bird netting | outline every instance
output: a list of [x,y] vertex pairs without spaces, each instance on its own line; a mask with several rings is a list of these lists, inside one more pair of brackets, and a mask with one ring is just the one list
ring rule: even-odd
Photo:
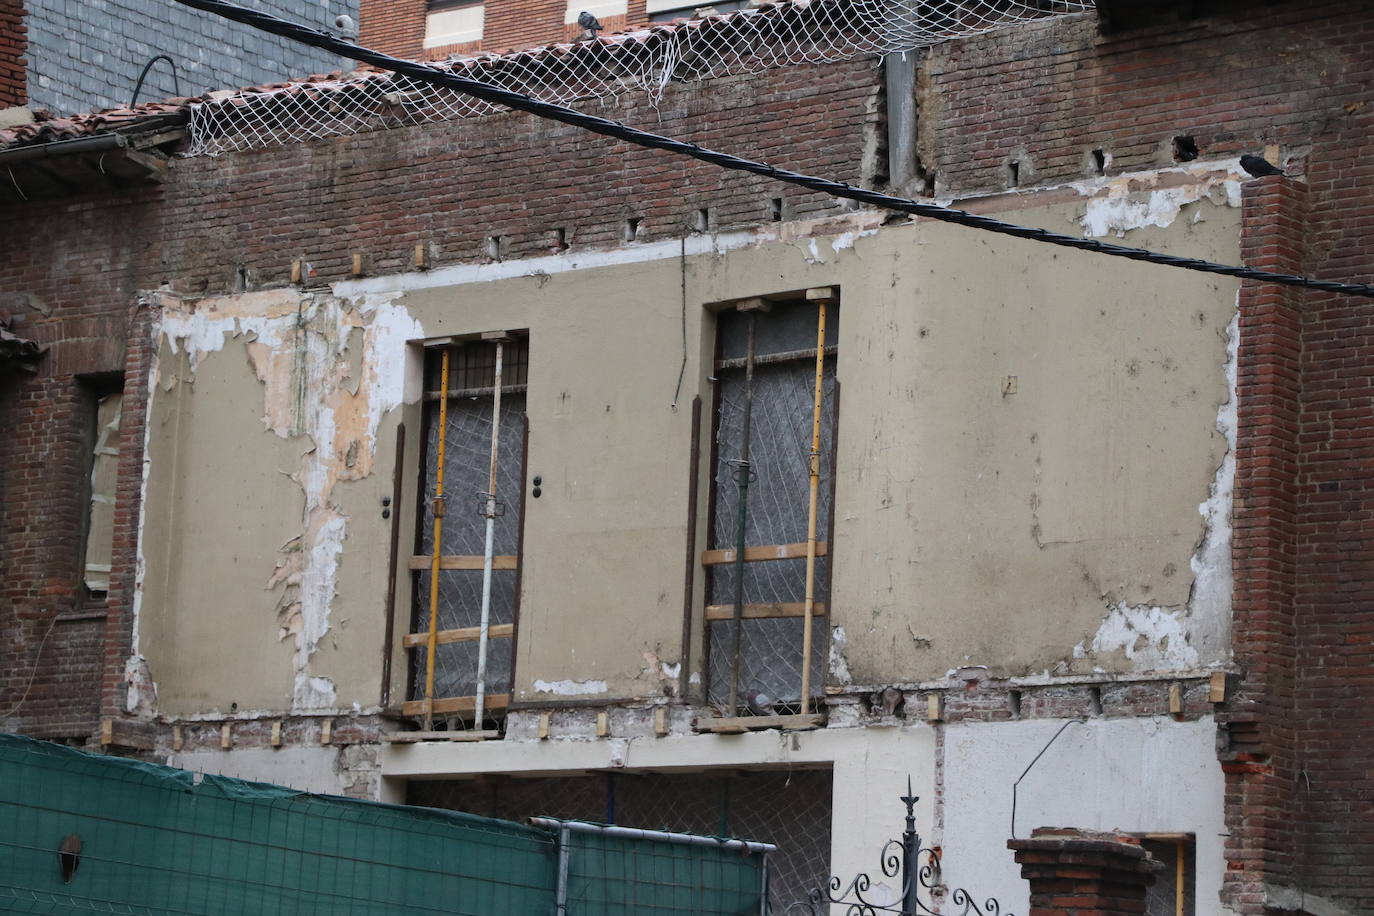
[[[947,40],[971,36],[1013,24],[1093,10],[1094,0],[786,0],[722,15],[713,15],[619,35],[502,54],[488,52],[433,64],[437,68],[557,104],[609,98],[630,91],[644,92],[654,104],[669,84],[758,71],[792,64],[834,62],[867,55],[911,51]],[[486,115],[503,109],[466,95],[387,72],[377,71],[212,94],[209,100],[191,105],[191,155],[206,155],[394,127]]]

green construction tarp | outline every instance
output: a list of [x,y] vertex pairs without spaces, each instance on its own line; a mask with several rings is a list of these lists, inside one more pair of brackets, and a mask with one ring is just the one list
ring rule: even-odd
[[[13,735],[0,735],[0,911],[31,913],[205,914],[350,914],[435,913],[488,915],[556,913],[560,832],[456,812],[393,805],[299,792],[287,788],[95,754]],[[568,853],[566,916],[690,913],[741,914],[762,912],[763,856],[728,849],[571,832]],[[61,847],[73,835],[80,843],[74,871],[64,875]]]

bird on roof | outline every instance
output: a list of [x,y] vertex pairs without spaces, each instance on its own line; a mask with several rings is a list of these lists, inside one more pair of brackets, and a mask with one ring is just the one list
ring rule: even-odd
[[1242,168],[1250,175],[1254,177],[1261,177],[1273,175],[1286,175],[1284,172],[1262,157],[1251,155],[1242,155],[1239,160]]
[[584,38],[589,39],[596,38],[598,32],[604,29],[600,22],[591,13],[584,10],[580,12],[577,19],[577,23],[584,31]]

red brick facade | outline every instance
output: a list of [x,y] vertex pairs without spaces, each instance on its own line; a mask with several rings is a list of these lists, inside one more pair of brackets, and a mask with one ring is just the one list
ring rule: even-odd
[[27,104],[26,62],[24,56],[27,46],[27,37],[22,0],[0,0],[0,109]]
[[[485,0],[483,35],[481,41],[429,48],[423,47],[428,6],[426,0],[360,0],[360,45],[408,59],[438,60],[453,55],[490,51],[519,50],[552,43],[580,40],[583,34],[579,26],[564,23],[568,7],[566,0]],[[606,34],[640,28],[649,23],[645,0],[629,0],[626,15],[600,17]]]
[[[376,274],[408,270],[416,243],[434,246],[436,264],[485,260],[487,237],[502,235],[506,259],[546,253],[560,228],[575,248],[619,245],[626,218],[641,219],[641,240],[678,238],[703,206],[722,230],[767,221],[773,198],[783,197],[788,219],[839,213],[833,201],[514,114],[407,129],[174,163],[168,183],[151,189],[14,204],[0,214],[0,309],[24,315],[32,336],[53,346],[36,377],[0,377],[0,615],[0,712],[19,701],[46,631],[52,626],[24,705],[2,727],[43,736],[82,737],[123,705],[150,329],[137,292],[167,283],[187,295],[229,291],[241,270],[253,287],[286,285],[292,260],[308,259],[320,283],[345,278],[352,253],[365,252]],[[1259,916],[1273,887],[1290,887],[1374,912],[1374,718],[1374,482],[1374,303],[1247,283],[1240,295],[1239,408],[1233,554],[1236,691],[1219,714],[1227,788],[1227,903],[1240,913]],[[1258,7],[1218,4],[1210,16],[1102,37],[1087,17],[949,45],[925,59],[919,148],[923,166],[953,195],[1005,188],[1008,161],[1018,161],[1022,184],[1078,180],[1101,149],[1112,172],[1168,165],[1174,136],[1191,136],[1206,160],[1277,145],[1295,160],[1299,179],[1264,179],[1245,186],[1242,245],[1250,264],[1364,282],[1374,276],[1369,230],[1374,223],[1374,110],[1363,87],[1374,64],[1374,26],[1361,3],[1295,2]],[[657,110],[625,96],[615,117],[829,178],[866,182],[861,164],[881,140],[880,71],[872,60],[782,69],[671,89]],[[114,580],[103,608],[82,601],[78,590],[89,384],[108,373],[123,373],[125,392]],[[1092,708],[1168,713],[1168,684],[1151,683],[1093,695],[1085,688],[1030,690],[1020,700],[1021,715],[1075,715]],[[361,43],[416,57],[425,9],[389,3],[395,25],[371,16],[363,3]],[[1005,695],[972,691],[945,698],[950,719],[1010,718]],[[491,47],[548,40],[511,22],[494,2],[487,10]],[[1182,683],[1186,716],[1208,712],[1205,682]]]

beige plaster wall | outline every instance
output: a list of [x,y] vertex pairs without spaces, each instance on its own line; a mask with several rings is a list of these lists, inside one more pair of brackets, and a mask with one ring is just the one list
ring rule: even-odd
[[[153,405],[140,642],[165,711],[201,712],[226,706],[313,709],[377,703],[389,523],[377,510],[391,486],[396,421],[410,428],[406,474],[418,466],[417,338],[521,328],[530,330],[528,475],[543,477],[543,496],[528,500],[516,700],[647,696],[672,691],[680,662],[692,396],[709,400],[710,303],[821,285],[841,287],[839,376],[843,386],[834,567],[835,682],[867,684],[929,680],[968,664],[1014,674],[1205,667],[1226,658],[1229,603],[1224,517],[1199,513],[1214,487],[1225,489],[1228,324],[1234,313],[1234,282],[1092,256],[925,222],[881,228],[880,216],[861,214],[827,224],[785,224],[766,231],[360,281],[307,297],[285,290],[168,309],[160,381]],[[1125,232],[1125,242],[1233,262],[1239,255],[1233,179],[1199,171],[1095,185],[1028,200],[1009,216],[1069,231]],[[413,540],[413,494],[400,508],[403,557]],[[410,619],[403,572],[396,632]],[[404,655],[396,652],[395,692],[403,693]]]

